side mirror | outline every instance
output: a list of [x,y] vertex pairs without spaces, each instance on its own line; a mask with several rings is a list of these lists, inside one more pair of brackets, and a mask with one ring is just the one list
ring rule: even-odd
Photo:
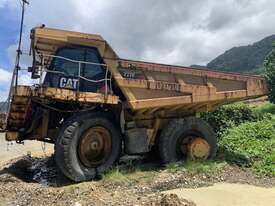
[[39,66],[41,66],[41,63],[37,61],[34,61],[33,65],[32,67],[28,67],[28,72],[31,72],[32,74],[31,78],[33,79],[37,79],[40,78],[39,70]]
[[40,78],[39,71],[39,66],[31,66],[33,67],[28,67],[28,72],[31,72],[32,73],[31,77],[32,79],[36,79]]

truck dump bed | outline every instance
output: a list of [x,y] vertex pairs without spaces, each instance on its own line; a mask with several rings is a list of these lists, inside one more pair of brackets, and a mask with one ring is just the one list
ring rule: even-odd
[[264,78],[257,76],[251,76],[232,73],[219,72],[207,69],[199,69],[187,67],[175,66],[137,61],[127,60],[120,60],[119,72],[123,78],[117,77],[115,78],[128,99],[129,106],[134,110],[153,108],[167,108],[172,107],[172,110],[183,110],[187,111],[194,110],[210,110],[220,105],[242,100],[259,97],[267,94],[267,90]]

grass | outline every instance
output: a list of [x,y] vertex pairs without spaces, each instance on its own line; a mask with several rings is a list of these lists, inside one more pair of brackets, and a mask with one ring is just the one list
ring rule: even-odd
[[76,185],[70,185],[68,188],[69,193],[74,193],[76,189]]
[[[155,170],[142,170],[139,168],[132,167],[131,169],[127,168],[123,168],[115,167],[108,172],[104,175],[103,175],[101,179],[104,183],[123,184],[143,180],[145,181],[150,180],[156,176],[160,171],[160,168]],[[168,172],[173,173],[179,172],[198,173],[202,173],[212,175],[216,174],[224,168],[226,164],[226,162],[218,161],[206,161],[202,162],[187,160],[188,161],[181,162],[177,162],[171,163],[166,165],[165,170],[166,168]]]
[[193,173],[198,173],[215,174],[222,170],[225,167],[226,163],[227,162],[221,161],[194,161],[188,160],[184,162],[177,162],[166,165],[166,169],[170,172],[172,173],[179,172],[183,171]]
[[121,183],[122,182],[129,182],[128,175],[126,172],[127,171],[122,171],[117,167],[112,169],[102,176],[102,181],[105,182]]
[[145,180],[153,178],[157,173],[157,172],[153,170],[143,171],[137,167],[132,166],[131,168],[120,168],[119,166],[112,169],[102,176],[101,181],[105,182],[109,182],[117,184],[124,183],[129,183],[133,181],[136,181],[140,179],[144,179]]

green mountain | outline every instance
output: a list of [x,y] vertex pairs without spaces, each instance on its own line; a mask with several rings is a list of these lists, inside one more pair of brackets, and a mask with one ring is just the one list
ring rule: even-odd
[[275,40],[275,35],[270,35],[272,36],[267,37],[262,40],[251,45],[245,46],[235,47],[227,51],[216,58],[207,64],[208,68],[222,71],[237,72],[241,73],[258,74],[262,73],[263,69],[263,62],[266,56],[272,49],[272,44]]

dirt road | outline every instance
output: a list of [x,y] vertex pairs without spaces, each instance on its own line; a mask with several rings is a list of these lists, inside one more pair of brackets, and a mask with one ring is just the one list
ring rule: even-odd
[[268,206],[275,205],[275,188],[266,188],[258,187],[250,185],[242,184],[218,183],[212,186],[208,187],[203,187],[195,189],[176,189],[167,191],[164,193],[170,193],[177,194],[181,198],[192,200],[199,206],[245,206]]
[[[43,155],[44,153],[42,146],[44,146],[44,144],[40,142],[36,141],[25,141],[24,144],[9,143],[5,141],[5,138],[3,133],[0,133],[0,163],[2,163],[18,157],[23,156],[28,154],[35,155]],[[51,154],[53,151],[53,145],[47,144],[45,146],[45,151],[47,154]]]

